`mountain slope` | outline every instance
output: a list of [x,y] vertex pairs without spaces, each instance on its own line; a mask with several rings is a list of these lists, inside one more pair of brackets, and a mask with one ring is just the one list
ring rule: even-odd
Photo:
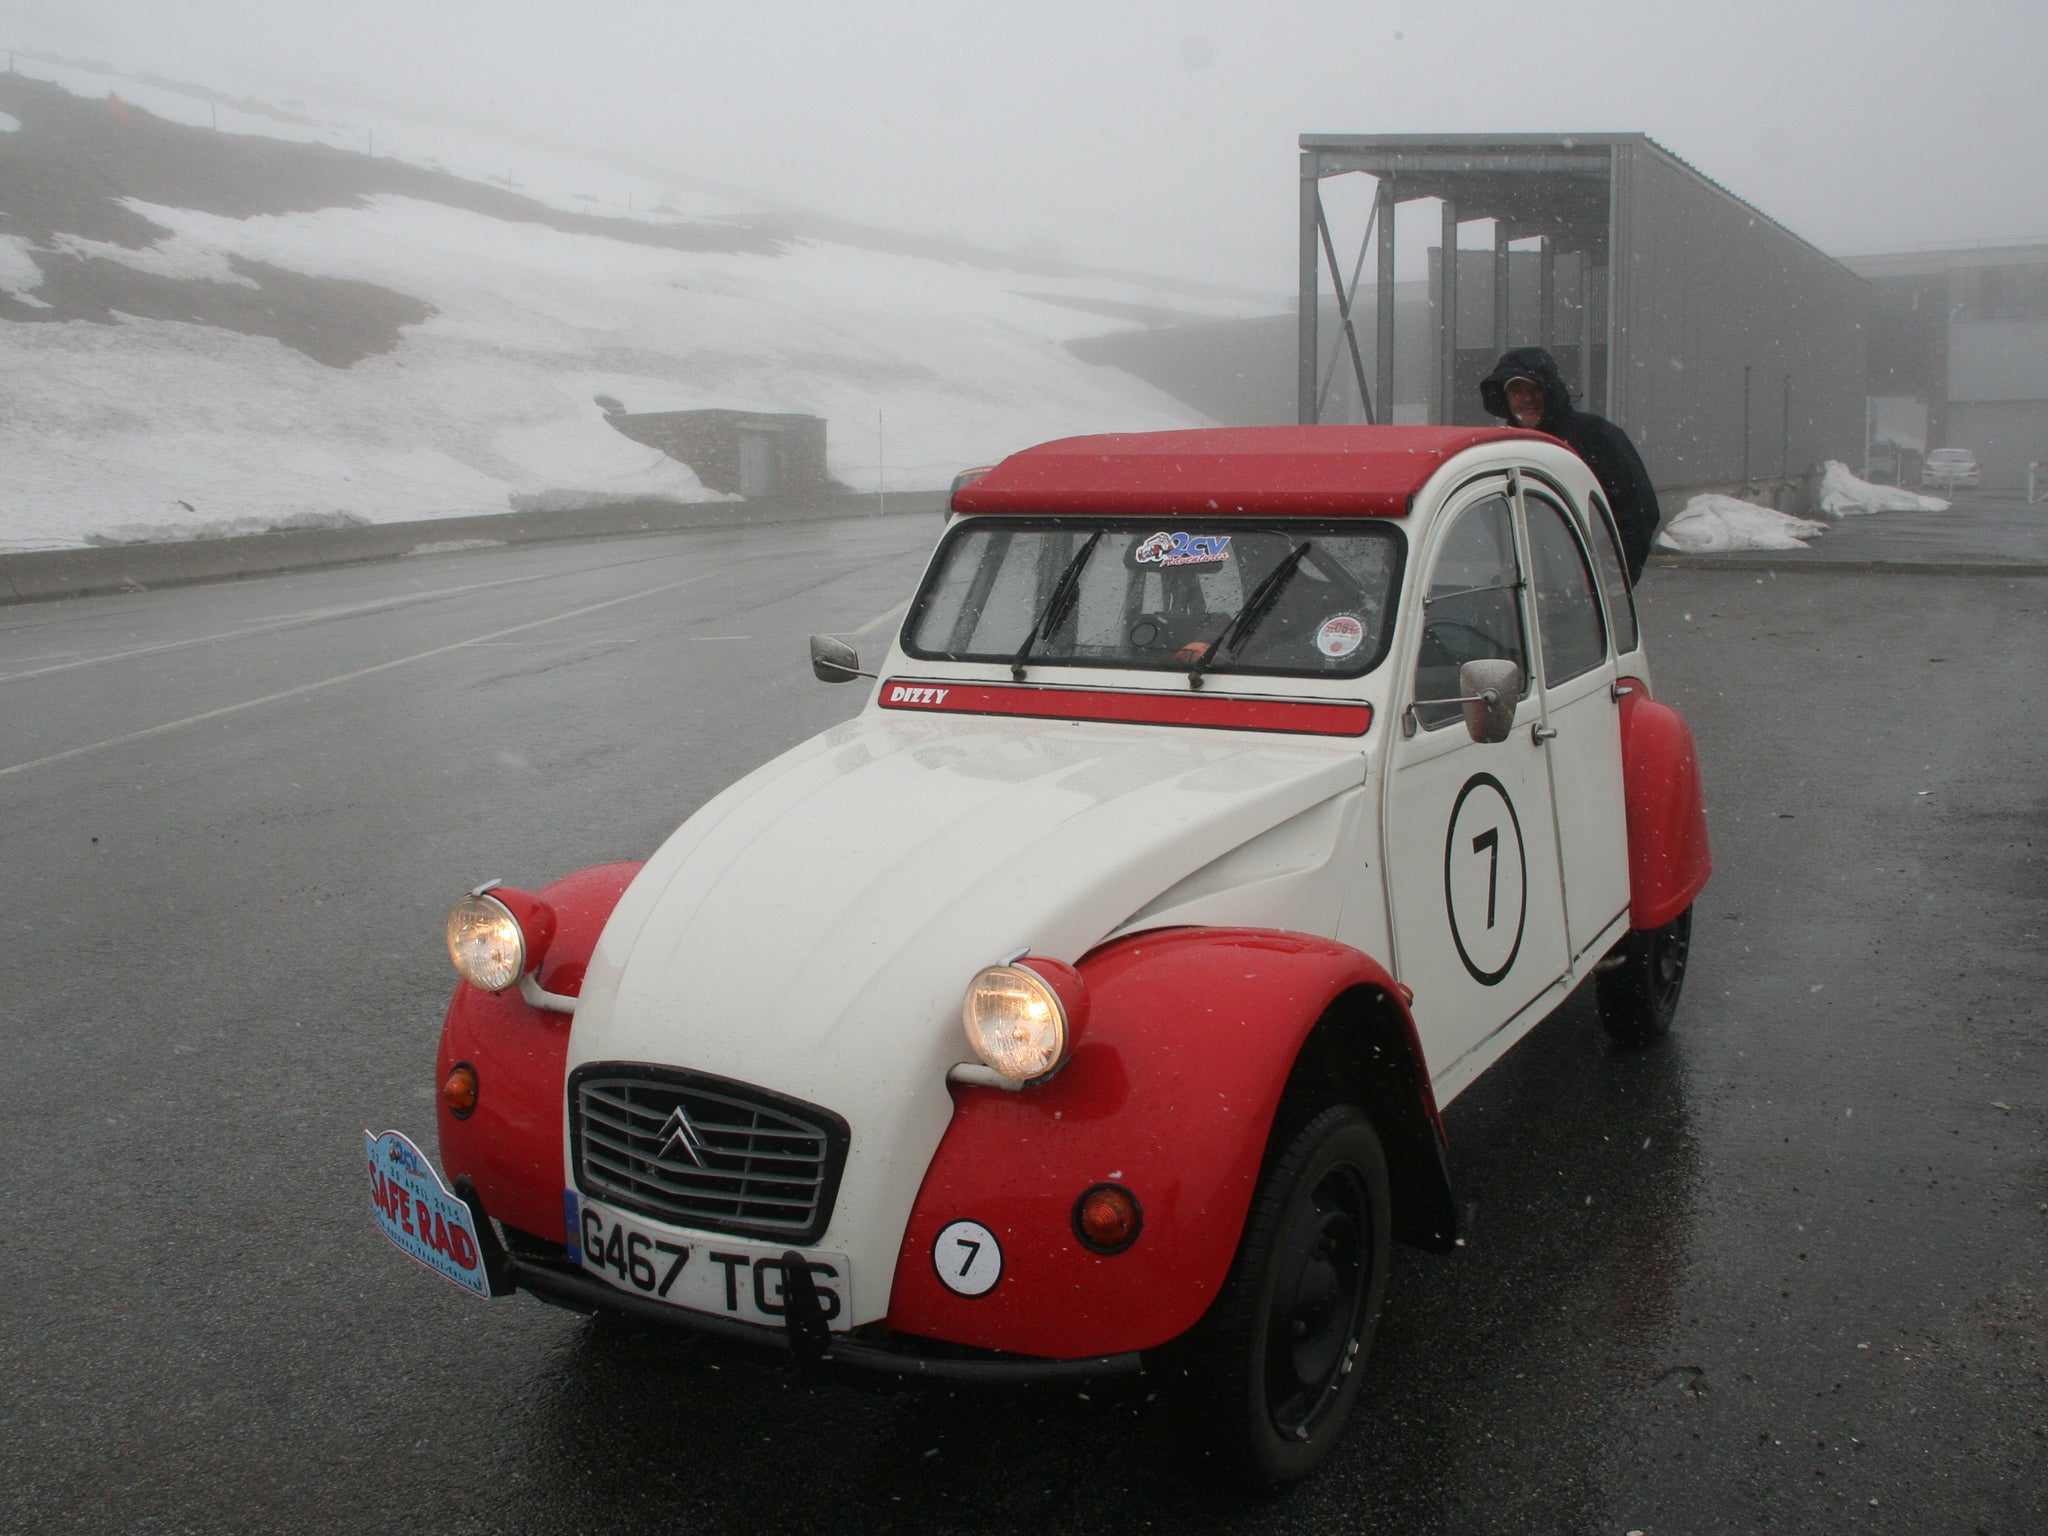
[[[704,497],[693,473],[612,431],[591,397],[608,394],[635,411],[721,407],[814,413],[828,419],[832,472],[857,488],[942,486],[956,469],[1053,435],[1199,424],[1191,409],[1120,372],[1079,362],[1062,343],[1107,327],[1086,311],[1140,312],[1163,295],[1127,278],[1014,270],[776,232],[743,216],[599,215],[384,157],[170,122],[114,94],[92,100],[22,75],[0,76],[0,545],[27,547],[358,518],[380,521],[506,510],[510,496],[543,492]],[[1230,313],[1242,303],[1174,294],[1165,303]]]

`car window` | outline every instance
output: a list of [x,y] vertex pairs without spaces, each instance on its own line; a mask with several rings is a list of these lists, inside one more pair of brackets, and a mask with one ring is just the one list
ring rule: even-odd
[[1597,667],[1606,657],[1606,634],[1585,554],[1563,509],[1541,495],[1529,495],[1526,502],[1537,623],[1546,686],[1555,686]]
[[1639,643],[1638,623],[1616,529],[1611,514],[1597,495],[1590,502],[1595,533],[1592,541],[1602,589],[1615,638],[1614,650],[1618,656],[1634,651]]
[[[904,649],[920,659],[1009,662],[1048,605],[1063,575],[1093,539],[1074,586],[1073,600],[1052,633],[1033,642],[1030,664],[1186,670],[1202,656],[1208,672],[1351,677],[1377,666],[1390,640],[1395,594],[1405,554],[1405,535],[1384,522],[1044,519],[983,518],[957,524],[947,535],[905,622]],[[1228,649],[1219,644],[1262,582],[1284,566],[1285,574],[1268,594],[1263,615],[1240,629]]]
[[1519,596],[1511,510],[1506,498],[1494,495],[1462,510],[1439,546],[1425,602],[1425,617],[1415,676],[1415,718],[1424,729],[1433,730],[1463,717],[1460,704],[1426,702],[1459,697],[1459,668],[1469,660],[1499,657],[1515,661],[1529,675]]

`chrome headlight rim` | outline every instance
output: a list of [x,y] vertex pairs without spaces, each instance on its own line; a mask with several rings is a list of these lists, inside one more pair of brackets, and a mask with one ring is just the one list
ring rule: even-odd
[[[1042,1081],[1058,1072],[1070,1056],[1073,1032],[1066,1005],[1054,985],[1030,965],[1013,960],[984,967],[971,978],[963,995],[961,1017],[966,1038],[977,1059],[990,1070],[1019,1085]],[[1033,1018],[1014,1011],[1007,1018],[988,1006],[997,996],[1022,993],[1040,1008],[1044,1017]],[[1012,1032],[1014,1050],[1002,1051],[996,1030],[1007,1024]],[[1036,1041],[1014,1037],[1020,1025],[1038,1037]]]
[[[445,939],[450,959],[460,978],[487,993],[498,994],[513,988],[527,969],[528,943],[524,928],[511,907],[489,894],[491,887],[485,886],[467,893],[451,907],[445,927]],[[480,918],[493,929],[509,935],[509,955],[486,968],[470,949],[475,943],[458,934],[458,923],[467,915]]]

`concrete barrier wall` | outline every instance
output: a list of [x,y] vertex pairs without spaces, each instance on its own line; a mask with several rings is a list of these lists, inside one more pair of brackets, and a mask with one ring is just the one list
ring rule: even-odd
[[[618,536],[877,515],[881,508],[872,494],[692,503],[643,502],[572,511],[492,514],[330,529],[290,530],[231,538],[0,553],[0,604],[257,576],[295,570],[400,558],[420,547],[468,540],[519,543]],[[936,520],[947,499],[943,491],[889,494],[885,502],[888,513],[927,512]]]

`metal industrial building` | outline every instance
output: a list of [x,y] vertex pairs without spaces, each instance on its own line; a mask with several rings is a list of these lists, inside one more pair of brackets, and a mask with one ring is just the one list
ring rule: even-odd
[[[1638,445],[1661,491],[1742,490],[1789,505],[1799,500],[1801,482],[1825,458],[1859,462],[1864,440],[1865,323],[1872,292],[1864,280],[1641,134],[1524,135],[1302,135],[1296,419],[1483,421],[1476,383],[1509,345],[1548,345],[1583,405],[1621,423]],[[1434,200],[1440,238],[1431,260],[1426,338],[1397,334],[1394,234],[1400,208]],[[1365,242],[1349,262],[1334,241],[1323,190],[1329,179],[1362,174],[1377,182]],[[1458,250],[1460,226],[1490,220],[1492,250]],[[1395,365],[1420,342],[1421,366],[1404,385]]]
[[2033,465],[2048,460],[2048,245],[2035,243],[1907,252],[1847,258],[1847,264],[1872,283],[1877,293],[1870,359],[1872,473],[1914,480],[1924,451],[1941,445],[1968,448],[1979,456],[1985,489],[2018,490],[2027,486]]

